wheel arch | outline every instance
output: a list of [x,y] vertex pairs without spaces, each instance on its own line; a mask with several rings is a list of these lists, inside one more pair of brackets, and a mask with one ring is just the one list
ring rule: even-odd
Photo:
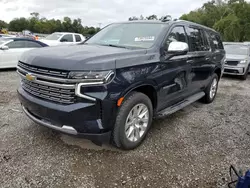
[[220,67],[216,67],[214,71],[215,74],[217,74],[219,81],[222,75],[222,69]]
[[151,84],[141,84],[139,85],[138,85],[131,87],[127,90],[126,89],[126,93],[125,91],[122,96],[125,98],[132,92],[140,92],[144,94],[149,97],[150,101],[151,100],[153,107],[154,112],[157,108],[158,103],[157,98],[158,97],[157,94],[157,89]]

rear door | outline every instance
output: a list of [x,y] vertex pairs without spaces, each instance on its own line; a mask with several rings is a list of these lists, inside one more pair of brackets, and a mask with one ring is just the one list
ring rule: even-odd
[[211,59],[212,61],[212,52],[207,37],[202,28],[189,26],[186,29],[189,41],[189,47],[190,47],[188,55],[189,55],[189,59],[187,63],[191,66],[192,70],[189,78],[190,82],[190,94],[193,94],[198,92],[204,89],[206,85],[206,82],[209,78],[211,72],[212,66]]
[[82,41],[82,39],[80,35],[76,34],[74,35],[75,39],[76,44],[77,43],[81,43]]
[[220,35],[215,32],[209,31],[211,32],[207,32],[210,38],[210,42],[212,47],[212,53],[213,51],[212,58],[212,59],[214,66],[221,66],[223,70],[224,66],[224,62],[223,60],[225,57],[225,53],[222,41]]
[[[159,104],[161,110],[176,103],[182,100],[188,96],[189,84],[190,84],[188,79],[190,76],[191,66],[187,63],[188,59],[188,55],[183,55],[179,56],[176,56],[168,60],[163,57],[162,58],[160,66],[161,66],[162,76],[160,96],[160,100]],[[184,27],[180,25],[181,26],[174,26],[171,30],[166,39],[164,43],[164,49],[168,49],[169,44],[172,42],[176,41],[188,43],[187,35],[186,34],[185,29]]]

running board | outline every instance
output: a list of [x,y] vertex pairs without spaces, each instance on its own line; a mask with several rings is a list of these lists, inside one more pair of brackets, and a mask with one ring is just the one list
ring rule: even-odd
[[205,93],[203,92],[202,92],[195,94],[188,98],[176,104],[161,111],[155,116],[158,118],[159,118],[167,116],[176,112],[191,104],[205,96]]

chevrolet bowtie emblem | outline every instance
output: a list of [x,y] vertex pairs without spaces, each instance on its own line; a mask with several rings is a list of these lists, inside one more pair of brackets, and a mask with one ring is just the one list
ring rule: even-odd
[[30,81],[35,81],[36,79],[37,78],[33,75],[29,73],[27,74],[26,75],[26,79]]

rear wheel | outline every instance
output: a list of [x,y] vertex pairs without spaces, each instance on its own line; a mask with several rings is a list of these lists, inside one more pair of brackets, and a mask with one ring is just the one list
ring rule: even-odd
[[115,126],[112,135],[112,140],[114,145],[119,148],[127,150],[133,149],[137,147],[142,143],[144,139],[147,134],[152,122],[153,110],[152,103],[150,99],[145,94],[137,92],[132,92],[124,101],[122,105],[119,110],[116,120]]
[[218,76],[217,74],[213,74],[210,84],[208,86],[205,91],[205,95],[203,99],[204,102],[208,104],[213,102],[216,96],[218,88]]

